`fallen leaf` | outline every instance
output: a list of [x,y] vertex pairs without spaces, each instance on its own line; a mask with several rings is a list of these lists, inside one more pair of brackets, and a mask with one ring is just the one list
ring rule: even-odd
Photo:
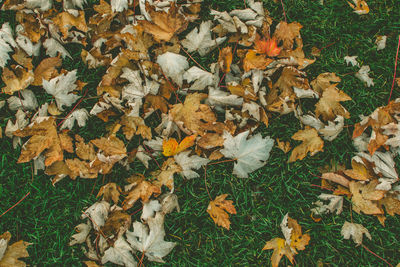
[[215,200],[210,201],[210,202],[208,206],[207,211],[211,217],[213,219],[214,223],[227,229],[228,230],[230,230],[230,225],[229,214],[236,214],[236,210],[233,204],[233,201],[229,200],[225,200],[228,195],[229,194],[223,194],[221,195],[216,197]]
[[175,138],[171,138],[166,141],[165,139],[163,142],[163,155],[167,157],[176,155],[177,154],[181,152],[194,145],[195,141],[195,135],[185,137],[178,145],[178,143]]
[[350,223],[346,221],[345,222],[341,231],[341,235],[342,235],[344,239],[350,239],[350,236],[356,244],[358,246],[362,244],[363,237],[364,233],[366,237],[371,240],[372,238],[369,232],[363,225],[354,223]]
[[294,148],[289,159],[289,162],[293,162],[297,160],[301,160],[305,158],[309,152],[311,156],[318,152],[323,151],[324,141],[318,136],[318,132],[316,129],[306,126],[304,130],[300,130],[292,136],[293,141],[294,140],[302,141],[302,144]]
[[219,55],[218,62],[221,69],[224,73],[228,73],[230,72],[230,68],[233,58],[232,52],[232,48],[230,46],[228,47],[222,48],[219,53]]
[[351,0],[354,2],[352,3],[348,1],[347,1],[351,8],[353,8],[355,13],[358,13],[356,14],[361,15],[368,14],[370,10],[369,9],[368,4],[363,0]]

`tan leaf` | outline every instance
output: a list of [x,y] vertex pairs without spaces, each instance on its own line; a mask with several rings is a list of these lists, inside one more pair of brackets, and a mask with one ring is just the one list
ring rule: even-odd
[[221,146],[223,146],[224,140],[222,134],[214,133],[207,133],[198,140],[197,143],[198,146],[204,149],[209,149]]
[[92,143],[90,143],[86,144],[81,136],[77,135],[75,135],[75,140],[77,141],[76,146],[76,154],[80,159],[85,160],[92,161],[96,158],[96,154]]
[[314,91],[316,91],[321,96],[324,91],[324,90],[328,88],[334,83],[338,83],[341,81],[340,77],[336,76],[336,74],[334,73],[321,73],[323,74],[319,74],[316,79],[315,79],[310,83]]
[[[26,248],[32,244],[21,240],[17,242],[16,242],[11,245],[8,245],[4,253],[4,254],[0,259],[0,267],[25,267],[26,263],[18,259],[21,258],[30,257]],[[3,233],[5,234],[0,235],[0,240],[6,240],[7,244],[10,239],[12,235],[8,232]]]
[[216,197],[215,200],[210,201],[209,205],[208,206],[207,211],[211,217],[213,219],[214,223],[227,229],[228,230],[230,229],[230,225],[229,214],[236,214],[236,210],[233,204],[233,200],[225,200],[225,198],[229,195],[227,194],[223,194],[221,195]]
[[101,187],[96,197],[97,198],[101,196],[103,196],[103,200],[108,201],[106,202],[111,202],[111,200],[115,203],[113,204],[118,204],[120,193],[122,191],[120,187],[115,183],[109,183]]
[[245,72],[247,72],[253,69],[256,69],[265,70],[268,65],[274,61],[273,59],[266,57],[266,55],[262,54],[258,54],[253,50],[249,50],[246,54],[245,58],[243,60],[243,68]]
[[306,126],[304,130],[300,130],[292,136],[292,139],[296,140],[303,141],[303,143],[293,149],[292,153],[289,159],[289,162],[293,162],[297,160],[301,160],[305,158],[309,152],[311,156],[318,152],[323,151],[324,142],[323,141],[319,136],[317,130],[308,126]]
[[384,214],[383,210],[378,207],[377,203],[372,200],[365,199],[364,195],[365,196],[377,200],[379,200],[375,198],[379,198],[382,193],[378,192],[374,190],[372,192],[371,188],[358,182],[351,181],[349,184],[350,191],[353,195],[351,200],[353,205],[353,209],[358,213],[362,212],[368,215],[373,215]]
[[65,40],[67,38],[69,34],[69,30],[74,27],[78,30],[82,31],[83,32],[87,32],[88,30],[85,19],[85,14],[83,11],[79,11],[79,15],[76,17],[68,12],[62,12],[60,13],[55,17],[53,19],[54,24],[57,25]]
[[395,214],[400,215],[400,200],[395,197],[397,196],[390,195],[385,197],[379,201],[379,204],[384,206],[387,213],[392,216],[395,216]]
[[345,118],[349,118],[350,116],[349,112],[339,103],[343,101],[348,101],[352,99],[349,96],[341,90],[337,89],[335,84],[332,84],[331,86],[324,90],[323,94],[319,101],[316,105],[315,113],[317,118],[322,116],[323,120],[328,121],[332,121],[339,115]]
[[97,139],[91,140],[92,145],[93,144],[104,152],[106,156],[112,156],[117,155],[126,156],[127,154],[126,148],[124,142],[117,137],[113,136],[111,136],[107,138],[106,137],[102,137]]
[[47,110],[50,115],[57,116],[61,114],[63,113],[58,109],[58,108],[56,104],[56,102],[51,102],[53,103],[50,103]]
[[176,164],[176,163],[173,157],[169,158],[164,162],[162,167],[161,170],[154,171],[150,174],[155,177],[156,177],[156,180],[152,183],[156,186],[160,188],[164,185],[170,189],[171,190],[175,189],[174,188],[174,174],[179,172],[183,170]]
[[290,248],[286,243],[285,239],[279,238],[272,238],[274,239],[268,241],[263,248],[263,250],[268,250],[272,249],[274,250],[272,255],[271,260],[272,267],[278,267],[279,263],[283,256],[286,256],[293,265],[294,261],[294,254]]
[[335,183],[342,185],[346,187],[349,187],[349,183],[350,181],[343,176],[342,175],[331,172],[327,172],[329,173],[323,173],[322,176],[323,179],[334,182]]
[[151,18],[152,22],[144,20],[140,21],[140,25],[142,26],[145,31],[153,35],[155,40],[158,42],[164,41],[168,42],[175,34],[179,34],[187,28],[188,22],[183,15],[179,13],[179,9],[175,4],[171,4],[170,8],[168,9],[168,13],[161,11],[156,12],[154,6],[146,5],[146,8]]
[[6,67],[3,68],[2,77],[2,79],[6,86],[2,89],[3,93],[9,94],[13,94],[13,93],[18,91],[23,90],[29,86],[33,81],[34,80],[34,76],[32,71],[26,71],[23,67],[19,66],[16,66],[13,73],[13,71]]
[[127,231],[131,224],[131,216],[123,211],[119,210],[113,210],[108,216],[106,221],[105,222],[104,226],[101,227],[101,231],[104,233],[105,237],[109,238],[113,236],[115,238],[121,236]]
[[221,49],[219,53],[219,60],[218,58],[219,65],[221,69],[224,73],[228,73],[230,72],[230,68],[232,61],[233,57],[232,52],[232,48],[230,47],[226,47],[222,49]]
[[300,35],[300,30],[303,26],[300,23],[296,22],[288,23],[281,21],[277,26],[275,31],[273,35],[277,40],[278,42],[281,41],[283,42],[283,49],[286,50],[292,50],[295,39],[297,39],[301,38]]
[[131,188],[128,194],[128,195],[122,204],[123,205],[123,209],[126,210],[132,207],[135,202],[140,199],[144,202],[148,202],[150,198],[153,194],[157,196],[161,193],[161,190],[159,186],[154,185],[151,183],[142,179],[142,180],[137,183],[137,185],[134,185],[132,190]]
[[58,76],[58,72],[55,68],[61,67],[62,62],[61,58],[57,57],[53,57],[51,58],[47,58],[41,61],[34,71],[34,80],[32,83],[32,85],[38,86],[42,85],[42,79],[49,80],[57,76]]
[[286,154],[287,153],[291,150],[291,146],[289,142],[281,141],[280,141],[279,138],[276,139],[277,147],[280,149]]

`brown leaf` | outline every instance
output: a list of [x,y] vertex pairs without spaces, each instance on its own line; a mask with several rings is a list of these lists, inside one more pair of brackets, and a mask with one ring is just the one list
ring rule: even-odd
[[154,185],[148,181],[142,180],[135,185],[133,185],[133,189],[129,191],[128,195],[122,204],[123,205],[123,209],[126,210],[132,207],[135,202],[139,199],[140,199],[144,202],[148,202],[150,198],[153,194],[157,196],[161,193],[161,190],[159,186]]
[[96,154],[92,143],[90,143],[86,144],[81,136],[77,135],[75,135],[75,140],[77,141],[76,146],[76,154],[80,159],[85,160],[92,161],[96,158]]
[[123,235],[128,229],[130,227],[131,223],[131,216],[123,211],[117,210],[115,210],[110,213],[105,222],[105,225],[101,227],[101,230],[104,234],[106,238],[112,238],[110,237],[116,238]]
[[379,201],[379,204],[384,206],[387,213],[392,216],[395,216],[395,214],[400,215],[400,201],[396,196],[392,195],[388,195]]
[[152,22],[143,20],[138,23],[143,27],[143,29],[147,32],[153,35],[155,40],[158,42],[164,41],[168,42],[175,34],[179,34],[187,28],[188,22],[183,15],[180,14],[178,8],[175,4],[171,4],[170,8],[168,9],[168,13],[161,11],[156,12],[154,7],[147,4],[146,7],[151,18]]
[[198,140],[197,143],[198,146],[204,149],[211,149],[216,147],[223,146],[224,140],[224,139],[221,134],[215,133],[207,133]]
[[230,225],[229,214],[236,214],[236,210],[233,204],[233,200],[225,200],[225,198],[229,195],[227,194],[223,194],[221,195],[216,197],[215,200],[210,201],[209,205],[208,206],[207,211],[211,217],[213,219],[214,223],[227,229],[228,230],[230,229]]
[[109,183],[101,187],[96,197],[97,198],[101,196],[103,196],[103,200],[107,201],[107,202],[111,203],[111,199],[114,203],[114,204],[118,204],[120,193],[122,191],[120,187],[115,183]]
[[300,23],[296,22],[288,23],[281,21],[277,26],[273,36],[279,41],[283,41],[283,49],[286,50],[291,50],[293,47],[294,41],[297,40],[297,43],[299,38],[301,39],[300,35],[300,31],[303,26]]
[[267,242],[266,243],[262,250],[268,250],[272,249],[274,250],[272,255],[271,260],[272,267],[278,267],[280,261],[283,256],[286,256],[293,265],[294,261],[294,254],[291,249],[286,243],[285,239],[279,238],[273,238],[273,239]]
[[243,60],[243,68],[245,72],[247,72],[253,69],[256,69],[265,70],[268,65],[274,61],[273,59],[266,57],[266,55],[260,54],[259,55],[253,50],[249,50],[246,54],[245,58]]
[[309,152],[311,156],[318,152],[323,151],[324,142],[323,141],[319,136],[317,130],[308,126],[306,126],[304,130],[300,130],[292,136],[292,139],[296,140],[303,141],[303,143],[293,149],[292,153],[289,159],[289,162],[293,162],[297,160],[301,160],[305,158]]
[[341,81],[340,77],[336,76],[336,74],[334,73],[321,73],[323,74],[319,74],[316,79],[315,79],[310,83],[314,91],[315,91],[321,96],[325,89],[329,88],[332,84],[337,83],[338,83]]
[[[11,245],[8,245],[6,249],[2,258],[0,258],[0,267],[25,267],[26,263],[18,259],[21,258],[30,257],[26,248],[32,244],[21,240],[17,242],[16,242]],[[3,233],[5,234],[0,235],[0,239],[4,239],[8,242],[10,240],[11,236],[12,235],[8,232]]]
[[291,150],[291,146],[289,142],[281,141],[280,141],[279,138],[276,139],[277,147],[280,149],[286,154],[287,153]]
[[346,187],[349,187],[349,183],[350,181],[343,176],[342,175],[331,172],[327,172],[329,173],[323,173],[322,176],[323,179],[334,182],[335,183],[340,184]]
[[123,157],[127,156],[127,151],[124,142],[117,137],[115,136],[111,136],[107,138],[106,137],[102,137],[97,139],[91,140],[92,145],[93,144],[104,152],[106,156],[110,156],[119,155]]
[[197,134],[201,136],[216,122],[216,117],[214,113],[209,106],[205,104],[202,104],[199,102],[208,96],[204,94],[194,93],[187,96],[184,103],[175,104],[170,111],[170,115],[177,124],[181,130],[183,130],[187,135]]
[[31,85],[39,86],[43,84],[42,83],[43,79],[47,80],[47,81],[57,76],[58,76],[58,72],[55,68],[61,67],[62,62],[61,58],[57,57],[53,57],[51,58],[47,58],[41,61],[34,71],[34,80]]
[[2,89],[3,93],[9,94],[13,94],[13,93],[18,91],[23,90],[29,86],[33,81],[34,80],[34,76],[32,71],[26,71],[23,67],[19,66],[16,66],[13,73],[13,71],[6,67],[3,68],[2,79],[6,86]]
[[160,188],[164,185],[164,186],[168,187],[171,191],[174,189],[174,174],[179,172],[182,170],[181,169],[176,163],[173,157],[169,158],[164,162],[162,167],[161,170],[154,171],[150,174],[155,177],[156,177],[156,180],[152,183],[156,186]]
[[87,32],[88,30],[85,19],[85,14],[83,11],[79,11],[79,15],[76,17],[68,12],[62,12],[60,13],[55,17],[53,19],[54,24],[57,25],[65,40],[67,38],[69,34],[69,30],[73,28],[73,27],[83,32]]
[[358,182],[351,181],[349,184],[350,191],[353,195],[351,200],[353,205],[353,209],[358,213],[362,212],[368,215],[373,215],[384,214],[383,210],[378,207],[377,203],[371,200],[365,199],[364,196],[366,196],[370,198],[379,198],[382,193],[378,192],[371,191],[370,187],[368,187]]
[[335,84],[332,84],[331,86],[324,90],[323,94],[319,101],[316,105],[315,113],[317,118],[322,116],[323,120],[328,121],[332,121],[339,115],[345,118],[350,118],[350,113],[339,103],[343,101],[348,101],[352,99],[349,96],[341,90],[337,89]]
[[220,50],[218,59],[219,65],[221,69],[224,73],[228,73],[230,72],[230,68],[232,61],[233,57],[232,53],[232,49],[229,45],[229,47],[226,47]]

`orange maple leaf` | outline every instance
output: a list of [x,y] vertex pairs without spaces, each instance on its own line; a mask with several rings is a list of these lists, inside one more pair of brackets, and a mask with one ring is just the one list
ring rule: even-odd
[[165,139],[163,142],[163,155],[168,157],[169,156],[173,156],[181,152],[194,145],[195,138],[196,136],[194,135],[193,135],[185,137],[178,145],[178,143],[175,138],[171,138],[166,141]]
[[269,38],[266,40],[264,39],[255,41],[255,50],[259,53],[266,54],[270,57],[273,57],[278,56],[281,51],[282,48],[278,47],[278,45],[275,37],[271,38]]
[[236,210],[233,204],[233,201],[229,200],[225,200],[225,198],[229,195],[227,194],[223,194],[221,195],[216,197],[215,200],[210,201],[207,211],[211,217],[213,219],[214,223],[227,229],[228,231],[230,228],[229,213],[232,214],[236,214]]

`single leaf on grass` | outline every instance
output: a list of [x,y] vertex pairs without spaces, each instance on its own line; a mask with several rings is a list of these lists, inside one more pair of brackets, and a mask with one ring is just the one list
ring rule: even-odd
[[[337,216],[338,215],[343,211],[343,196],[339,196],[331,194],[327,194],[323,193],[318,196],[319,200],[318,201],[314,203],[317,207],[311,209],[312,212],[317,215],[321,215],[329,213],[333,213],[332,214],[336,211]],[[329,203],[328,204],[324,204],[321,200],[329,201]]]
[[163,142],[163,155],[167,157],[176,155],[177,154],[181,152],[194,145],[196,135],[186,136],[178,145],[178,143],[175,138],[171,138],[166,141],[165,139]]
[[372,238],[369,232],[363,225],[354,223],[350,223],[346,221],[345,222],[341,230],[341,235],[342,235],[344,239],[350,239],[350,236],[356,244],[358,246],[362,244],[363,237],[364,233],[366,237],[371,240]]
[[365,83],[367,87],[375,86],[374,85],[373,78],[369,77],[370,67],[367,65],[363,65],[355,75],[355,77],[356,77]]
[[241,178],[247,178],[248,174],[260,168],[265,165],[269,157],[272,148],[274,144],[274,140],[269,137],[262,138],[261,134],[258,134],[248,139],[249,131],[246,131],[239,134],[234,137],[228,132],[224,132],[224,148],[219,151],[226,157],[236,160],[236,162],[234,165],[233,174],[234,174]]
[[289,142],[281,141],[280,141],[279,138],[276,139],[277,147],[280,149],[286,154],[287,153],[291,150],[291,146]]
[[318,152],[323,151],[324,141],[319,137],[318,132],[317,130],[308,126],[306,126],[304,130],[300,130],[292,136],[292,139],[296,140],[303,141],[303,143],[293,149],[292,153],[289,159],[289,162],[293,162],[297,160],[301,160],[305,158],[309,152],[311,156]]
[[90,231],[92,228],[90,224],[85,223],[81,223],[75,227],[75,230],[77,233],[71,236],[71,240],[69,244],[69,246],[72,246],[76,244],[81,244],[85,242],[88,236]]
[[294,255],[298,254],[297,250],[304,250],[306,245],[308,245],[310,238],[309,234],[303,234],[300,226],[297,221],[291,218],[286,214],[283,219],[281,225],[281,229],[286,239],[278,238],[274,238],[266,243],[263,249],[264,250],[274,249],[271,259],[272,266],[275,267],[279,266],[279,262],[284,255],[285,255],[293,265],[294,261]]
[[4,232],[0,237],[0,267],[25,267],[26,263],[18,259],[28,257],[30,257],[26,248],[32,244],[21,240],[10,245],[8,243],[11,238],[11,234],[8,232]]
[[236,214],[236,210],[233,204],[233,200],[225,200],[228,195],[229,194],[223,194],[221,195],[216,197],[215,200],[210,201],[210,202],[207,208],[207,211],[211,217],[213,219],[214,223],[227,229],[228,230],[230,229],[230,225],[229,214]]

